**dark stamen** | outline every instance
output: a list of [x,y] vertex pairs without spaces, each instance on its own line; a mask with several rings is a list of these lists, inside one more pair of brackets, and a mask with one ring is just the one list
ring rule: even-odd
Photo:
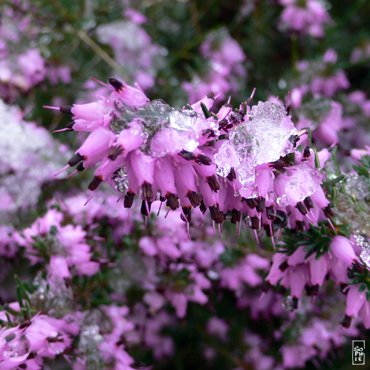
[[79,163],[84,159],[79,153],[74,154],[70,159],[69,158],[68,165],[71,167],[73,167]]
[[94,177],[90,183],[89,182],[88,189],[92,191],[96,190],[101,183],[102,182],[102,178],[100,176],[98,177],[99,176],[94,176]]
[[279,267],[280,271],[284,272],[285,271],[287,270],[289,266],[287,261],[285,261],[281,263]]
[[85,168],[83,165],[83,162],[81,162],[77,165],[76,169],[77,171],[81,172],[86,169]]
[[189,191],[187,194],[188,199],[189,198],[191,205],[195,208],[199,206],[201,204],[202,198],[201,194],[193,191]]
[[126,195],[125,194],[124,203],[124,208],[130,208],[132,207],[135,195],[135,194],[129,191],[128,191]]
[[71,112],[72,106],[62,106],[59,108],[60,112],[67,114],[72,115],[72,110]]
[[206,119],[210,117],[211,115],[208,109],[204,103],[202,103],[204,102],[200,103],[201,108],[205,118],[206,118]]
[[296,223],[296,227],[298,231],[304,231],[305,229],[305,223],[302,221],[297,220]]
[[118,92],[121,91],[124,87],[123,83],[118,80],[114,78],[109,78],[108,81],[111,86],[115,88],[114,89]]
[[243,200],[247,205],[249,208],[254,209],[257,205],[257,203],[255,199],[253,198],[242,198],[242,202]]
[[298,202],[296,205],[296,207],[302,215],[306,215],[308,212],[308,211],[305,206],[302,202]]
[[303,152],[303,156],[306,160],[307,159],[311,156],[310,147],[308,146],[307,145]]
[[233,209],[231,212],[231,223],[232,223],[236,224],[234,223],[240,222],[241,218],[241,212],[239,210]]
[[261,197],[259,197],[257,201],[257,204],[256,209],[258,212],[262,212],[264,210],[265,206],[265,198]]
[[212,162],[212,160],[208,157],[206,155],[200,154],[195,157],[195,161],[200,164],[206,165],[210,165]]
[[195,155],[192,153],[188,151],[184,150],[182,150],[179,154],[180,156],[187,160],[193,160],[195,159]]
[[217,192],[220,188],[220,186],[215,175],[214,175],[207,177],[207,179],[206,180],[212,191]]
[[351,316],[345,315],[341,323],[344,328],[349,328],[351,326],[352,318],[350,317]]
[[206,212],[207,208],[204,203],[202,199],[202,201],[200,205],[200,209],[203,214]]
[[171,210],[176,210],[179,206],[179,200],[177,196],[173,194],[169,193],[166,196],[167,201],[166,204],[167,206],[171,208]]
[[314,208],[314,205],[312,200],[309,196],[304,199],[304,204],[309,211],[311,209]]
[[274,209],[271,205],[271,207],[267,207],[266,209],[266,213],[267,219],[271,220],[274,219],[275,215]]
[[288,225],[287,224],[288,219],[286,213],[280,210],[279,210],[275,212],[274,226],[276,226],[278,228],[284,228]]
[[258,230],[260,226],[259,218],[256,216],[252,216],[250,219],[250,225],[253,230]]
[[289,140],[293,145],[295,148],[297,143],[300,139],[300,136],[298,135],[292,135],[289,138]]
[[144,200],[152,200],[153,196],[153,194],[152,185],[146,182],[144,182],[142,186],[142,195]]
[[191,208],[189,207],[183,207],[182,209],[183,211],[184,216],[185,214],[185,220],[184,217],[181,213],[181,219],[185,222],[189,222],[190,224],[191,220]]
[[234,181],[236,178],[236,173],[234,168],[231,168],[229,174],[227,175],[227,179],[230,181]]
[[335,215],[335,214],[330,205],[327,206],[327,207],[323,209],[323,211],[326,217],[334,217]]
[[217,223],[223,223],[224,219],[224,216],[222,212],[220,211],[218,205],[209,207],[212,220],[213,220]]

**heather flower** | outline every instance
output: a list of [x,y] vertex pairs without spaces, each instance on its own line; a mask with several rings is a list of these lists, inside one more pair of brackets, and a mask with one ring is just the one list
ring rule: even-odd
[[[208,112],[214,102],[212,98],[206,97],[193,105],[177,110],[160,101],[150,101],[140,89],[122,83],[115,79],[110,79],[110,83],[115,89],[108,98],[85,104],[77,104],[71,107],[51,108],[72,114],[74,121],[73,130],[91,132],[68,163],[70,167],[76,166],[76,172],[98,165],[93,179],[88,188],[93,191],[103,182],[107,182],[120,193],[125,207],[130,208],[138,195],[142,200],[141,213],[146,217],[150,212],[152,202],[158,198],[172,210],[182,207],[182,220],[190,222],[192,209],[200,206],[202,212],[209,209],[212,220],[219,224],[223,223],[229,213],[232,222],[240,224],[242,211],[249,218],[252,229],[259,230],[263,227],[270,236],[278,229],[288,225],[287,212],[289,207],[292,220],[289,226],[294,227],[294,221],[313,224],[324,218],[322,210],[328,206],[328,202],[321,188],[322,177],[316,169],[312,154],[308,147],[303,156],[295,150],[305,131],[298,131],[280,103],[270,102],[260,103],[256,106],[246,108],[247,114],[243,110],[233,111],[226,105],[213,115]],[[295,151],[295,165],[280,159]],[[155,253],[153,247],[146,243],[143,247],[150,254]],[[226,134],[230,140],[223,140]]]
[[1,213],[1,220],[6,221],[10,215],[19,210],[24,210],[35,205],[41,192],[41,186],[45,183],[53,178],[52,173],[56,171],[68,151],[66,147],[53,140],[47,130],[33,123],[24,121],[22,117],[22,113],[15,107],[9,107],[0,100],[0,120],[1,124],[0,137],[0,172],[1,176],[0,185]]
[[330,17],[323,4],[320,0],[281,0],[280,2],[284,7],[281,17],[282,27],[304,34],[308,34],[314,37],[320,37],[324,36],[324,26],[330,22]]
[[330,249],[334,256],[348,267],[357,262],[359,262],[359,260],[353,248],[352,244],[349,239],[346,238],[342,236],[335,236],[332,241],[330,245]]
[[112,48],[115,60],[122,68],[124,74],[129,82],[137,82],[142,89],[146,90],[153,87],[157,73],[164,66],[164,59],[167,53],[166,49],[154,43],[141,25],[145,21],[145,17],[138,12],[131,9],[127,9],[125,14],[129,19],[117,21],[111,23],[100,25],[97,29],[97,35],[100,42],[108,45]]
[[86,233],[80,226],[68,225],[62,225],[64,217],[64,215],[55,210],[49,210],[46,215],[36,220],[35,223],[23,231],[19,237],[19,244],[25,248],[27,256],[33,264],[40,263],[45,257],[45,253],[49,258],[48,265],[49,275],[61,278],[70,278],[72,269],[79,275],[92,275],[96,273],[99,267],[98,263],[92,260],[91,249],[86,240]]
[[188,96],[190,102],[194,103],[211,92],[215,94],[220,99],[224,99],[228,93],[236,92],[241,86],[246,77],[246,72],[243,64],[246,59],[245,55],[239,44],[228,33],[227,29],[221,29],[217,31],[210,33],[206,38],[200,47],[200,51],[203,58],[207,60],[208,64],[208,69],[204,76],[198,75],[193,76],[192,81],[183,83],[183,87]]
[[71,344],[71,337],[70,326],[63,321],[44,315],[38,315],[22,325],[6,329],[0,330],[0,369],[7,369],[22,368],[39,369],[46,358],[54,358],[58,355],[62,354]]

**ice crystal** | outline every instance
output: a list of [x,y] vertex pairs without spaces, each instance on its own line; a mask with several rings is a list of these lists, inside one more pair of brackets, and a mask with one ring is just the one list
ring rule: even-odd
[[259,165],[276,161],[281,157],[289,153],[293,150],[293,146],[289,139],[292,135],[296,135],[297,131],[287,115],[285,108],[277,103],[269,102],[259,102],[258,105],[253,107],[251,111],[251,119],[235,127],[230,134],[230,142],[221,146],[215,160],[218,167],[217,172],[222,176],[227,176],[230,170],[230,159],[237,171],[239,180],[243,186],[247,186],[255,180],[255,167]]

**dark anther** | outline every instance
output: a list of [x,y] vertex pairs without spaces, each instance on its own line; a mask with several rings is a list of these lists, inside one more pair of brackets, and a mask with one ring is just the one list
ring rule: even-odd
[[311,209],[314,208],[314,205],[312,200],[311,197],[310,198],[309,196],[304,199],[304,204],[309,211]]
[[224,222],[224,216],[222,212],[220,211],[218,206],[211,206],[210,208],[209,206],[211,218],[217,223],[219,223],[219,224]]
[[292,308],[295,309],[293,310],[298,309],[298,299],[297,297],[293,297],[292,300]]
[[225,118],[220,121],[219,122],[219,128],[220,130],[225,129],[225,128],[228,124],[228,122]]
[[129,191],[129,193],[128,191],[124,198],[124,208],[130,208],[132,207],[135,195],[135,194]]
[[325,216],[329,218],[330,217],[334,217],[335,215],[335,214],[330,205],[329,205],[323,210],[325,215]]
[[344,283],[340,283],[340,285],[339,285],[341,293],[342,293],[344,294],[347,290],[348,284]]
[[189,198],[191,204],[194,208],[199,206],[201,203],[202,199],[201,194],[194,191],[190,191],[187,193],[187,197]]
[[144,182],[142,186],[142,193],[143,199],[148,200],[152,200],[153,196],[153,194],[152,185],[150,183]]
[[258,212],[262,212],[264,210],[265,206],[265,198],[261,197],[260,196],[257,200],[257,204],[256,209]]
[[311,155],[310,148],[309,146],[306,146],[303,152],[303,157],[306,159],[310,158]]
[[319,285],[317,284],[315,285],[306,285],[305,288],[308,296],[317,296],[319,292]]
[[271,205],[271,207],[266,207],[266,213],[267,219],[271,220],[274,219],[275,215],[274,209]]
[[218,205],[214,206],[211,206],[210,208],[210,212],[212,220],[213,220],[217,223],[223,223],[225,219],[224,216],[223,212],[219,209]]
[[179,206],[179,200],[177,196],[173,194],[169,193],[166,196],[167,201],[166,204],[167,206],[171,208],[171,210],[176,210]]
[[297,220],[296,223],[296,227],[298,231],[302,231],[302,233],[305,229],[305,223],[302,221]]
[[207,208],[204,203],[202,199],[202,201],[200,205],[200,209],[203,214],[206,212]]
[[[181,219],[185,222],[189,222],[190,224],[191,220],[191,208],[189,207],[184,207],[182,208],[183,212],[183,216],[181,213]],[[184,217],[185,215],[185,219]]]
[[122,90],[124,86],[123,83],[118,80],[114,78],[109,78],[108,81],[110,85],[114,87],[114,89],[118,92]]
[[212,99],[214,99],[215,95],[215,93],[213,92],[211,92],[207,94],[207,98]]
[[19,329],[24,329],[31,325],[31,321],[28,320],[24,322],[19,326]]
[[83,165],[83,162],[81,162],[77,165],[76,169],[77,171],[81,172],[86,169],[85,168]]
[[260,221],[258,217],[256,216],[252,216],[250,219],[250,225],[253,230],[258,230],[260,225]]
[[233,209],[231,212],[231,222],[235,224],[235,223],[240,222],[241,218],[241,212],[239,210]]
[[27,364],[24,363],[17,366],[21,369],[27,369]]
[[285,262],[282,262],[279,266],[280,271],[284,272],[285,271],[287,270],[289,266],[287,261],[283,261]]
[[280,210],[277,210],[275,214],[274,225],[278,227],[279,228],[284,228],[288,225],[287,224],[288,219],[286,213]]
[[344,328],[349,328],[351,326],[352,318],[350,317],[351,316],[345,315],[341,323]]
[[195,161],[200,164],[206,165],[210,165],[212,162],[212,160],[208,157],[202,154],[200,154],[195,157]]
[[71,167],[73,167],[79,163],[84,159],[79,153],[74,154],[70,159],[69,158],[68,165]]
[[38,354],[34,351],[30,352],[30,353],[27,358],[27,360],[34,359],[37,355]]
[[145,216],[148,216],[151,208],[151,202],[147,200],[143,200],[141,206],[141,214]]
[[102,178],[97,176],[94,176],[94,177],[91,181],[88,186],[88,189],[92,191],[96,190],[101,183],[102,182]]
[[230,181],[234,181],[236,178],[236,173],[234,168],[232,167],[230,170],[229,174],[227,175],[227,179]]
[[179,154],[180,156],[187,160],[193,160],[195,159],[195,155],[192,153],[188,151],[184,150],[182,150]]
[[123,150],[123,148],[119,146],[114,146],[110,151],[108,158],[113,161],[116,160],[119,155],[122,154]]
[[293,145],[295,148],[297,143],[300,139],[299,135],[292,135],[289,138],[289,140]]
[[70,106],[62,106],[59,108],[60,112],[67,114],[72,115],[72,110],[71,112],[72,107]]
[[302,202],[298,202],[296,205],[296,207],[302,215],[306,215],[308,212],[307,208],[305,206]]
[[243,200],[247,205],[248,207],[252,209],[256,207],[257,206],[257,202],[256,202],[255,198],[242,198],[242,202]]
[[215,175],[214,175],[207,177],[206,181],[212,190],[212,191],[217,192],[220,188],[220,186]]
[[200,102],[200,106],[204,115],[204,116],[206,119],[210,117],[211,115],[211,114],[206,105],[202,102],[201,104]]
[[161,195],[160,195],[159,199],[161,203],[162,202],[166,201],[166,198]]

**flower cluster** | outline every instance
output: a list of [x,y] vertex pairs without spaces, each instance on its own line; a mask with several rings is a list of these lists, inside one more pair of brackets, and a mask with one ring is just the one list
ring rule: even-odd
[[246,78],[246,70],[244,65],[246,61],[246,56],[238,43],[228,33],[226,29],[220,29],[220,30],[210,33],[201,45],[200,50],[202,58],[206,61],[207,69],[204,75],[194,75],[192,81],[182,83],[183,88],[187,94],[190,102],[193,103],[199,100],[212,91],[220,100],[225,99],[227,95],[237,91],[244,85]]
[[316,165],[320,157],[323,163],[327,155],[325,151],[315,159],[314,151],[305,145],[303,153],[297,150],[298,145],[305,143],[305,131],[296,129],[285,109],[279,102],[267,101],[250,108],[245,102],[235,111],[227,104],[216,110],[212,110],[214,103],[213,97],[205,97],[197,103],[177,110],[158,100],[150,101],[141,90],[114,79],[109,79],[114,91],[106,98],[87,104],[76,104],[71,107],[50,107],[72,115],[73,123],[70,129],[76,131],[89,132],[89,136],[68,162],[67,168],[77,166],[75,172],[97,166],[94,177],[88,188],[93,191],[103,182],[109,183],[120,195],[126,208],[131,208],[135,197],[141,196],[142,202],[141,213],[146,216],[150,213],[151,202],[158,199],[165,203],[171,211],[181,207],[183,221],[191,222],[191,210],[199,207],[203,214],[208,208],[213,221],[221,225],[227,217],[234,223],[240,224],[243,216],[255,232],[264,228],[270,237],[280,228],[305,228],[326,218],[329,204],[321,185],[323,179]]
[[0,100],[0,191],[1,215],[0,217],[4,223],[9,219],[10,215],[19,210],[28,208],[35,205],[40,194],[42,185],[53,178],[52,174],[61,164],[64,158],[68,157],[68,151],[67,147],[55,141],[47,130],[38,126],[34,123],[24,121],[20,110],[15,107],[10,107]]
[[142,89],[146,90],[153,87],[158,70],[164,66],[164,58],[167,53],[166,49],[154,43],[141,25],[147,21],[143,15],[129,8],[126,12],[127,19],[106,24],[99,26],[96,31],[98,39],[102,44],[106,44],[110,46],[114,53],[114,58],[118,65],[122,67],[122,74],[131,82],[137,82]]
[[285,7],[281,15],[281,19],[282,27],[299,33],[306,34],[316,37],[320,37],[324,36],[324,26],[330,22],[330,17],[326,10],[322,1],[320,0],[280,0],[280,3]]

